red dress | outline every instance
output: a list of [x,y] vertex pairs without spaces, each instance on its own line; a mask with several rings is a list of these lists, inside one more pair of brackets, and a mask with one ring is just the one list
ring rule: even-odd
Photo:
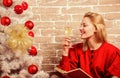
[[111,44],[110,44],[106,42],[105,42],[96,50],[92,51],[88,50],[85,52],[82,51],[82,43],[81,43],[74,45],[73,44],[73,48],[70,48],[69,51],[69,55],[67,56],[62,56],[62,59],[59,65],[57,66],[60,68],[67,71],[77,68],[81,68],[85,71],[90,75],[95,78],[109,78],[113,76],[118,76],[120,78],[120,50],[116,47]]

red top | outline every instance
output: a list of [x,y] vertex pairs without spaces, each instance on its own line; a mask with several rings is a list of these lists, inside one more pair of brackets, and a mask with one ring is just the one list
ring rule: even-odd
[[82,51],[82,45],[81,43],[74,45],[73,44],[73,48],[70,48],[69,51],[69,55],[67,56],[62,56],[62,59],[59,66],[58,67],[62,69],[67,71],[77,68],[81,68],[85,71],[90,75],[94,77],[95,78],[110,78],[112,76],[116,76],[120,77],[120,50],[116,47],[110,44],[105,42],[106,43],[104,43],[96,50],[92,51],[88,50],[85,52]]

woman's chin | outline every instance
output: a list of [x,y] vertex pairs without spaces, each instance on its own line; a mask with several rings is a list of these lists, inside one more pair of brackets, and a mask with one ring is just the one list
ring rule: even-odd
[[84,36],[81,36],[81,39],[88,39]]

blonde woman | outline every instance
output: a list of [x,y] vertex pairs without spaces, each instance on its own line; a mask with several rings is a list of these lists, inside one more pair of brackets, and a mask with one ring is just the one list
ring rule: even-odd
[[107,42],[106,37],[105,25],[103,17],[100,14],[92,12],[89,12],[85,14],[82,20],[82,22],[80,28],[80,33],[81,39],[85,40],[84,41],[83,43],[79,43],[72,46],[72,48],[70,48],[71,40],[70,38],[65,38],[65,41],[63,43],[63,50],[62,59],[58,67],[66,71],[72,70],[73,69],[80,68],[87,72],[90,75],[94,78],[107,78],[116,77],[120,78],[120,49],[119,49],[113,45]]

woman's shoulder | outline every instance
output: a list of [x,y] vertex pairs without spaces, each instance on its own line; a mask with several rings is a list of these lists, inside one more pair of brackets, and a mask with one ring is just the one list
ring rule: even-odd
[[103,46],[104,48],[109,49],[116,50],[120,50],[118,47],[110,43],[106,42],[105,42]]
[[103,46],[103,48],[104,52],[108,52],[107,53],[112,55],[113,54],[119,54],[120,56],[120,49],[116,46],[113,44],[106,42],[105,42]]

